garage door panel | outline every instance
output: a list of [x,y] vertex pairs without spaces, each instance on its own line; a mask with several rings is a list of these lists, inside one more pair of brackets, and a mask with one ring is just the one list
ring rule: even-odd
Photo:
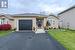
[[32,30],[32,20],[19,20],[19,30]]

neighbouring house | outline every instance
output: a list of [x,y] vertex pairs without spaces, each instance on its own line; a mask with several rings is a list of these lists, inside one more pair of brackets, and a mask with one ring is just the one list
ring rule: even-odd
[[75,6],[73,6],[68,9],[58,14],[59,18],[59,26],[62,28],[67,28],[75,30]]
[[9,18],[5,17],[5,15],[0,15],[0,24],[7,24],[8,23],[8,19]]
[[51,14],[51,16],[50,14],[48,18],[47,19],[49,24],[49,28],[58,28],[58,24],[59,18],[57,16]]
[[13,29],[14,29],[13,25],[15,25],[11,23],[13,23],[13,18],[8,14],[2,14],[4,15],[0,15],[0,25],[3,24],[10,24],[12,28]]

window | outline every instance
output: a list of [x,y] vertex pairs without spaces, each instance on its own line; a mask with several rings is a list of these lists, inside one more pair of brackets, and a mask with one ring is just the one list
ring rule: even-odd
[[63,22],[63,20],[58,21],[61,22]]
[[52,20],[49,20],[50,24],[52,23]]
[[48,21],[50,27],[52,23],[52,20],[50,19]]
[[46,26],[51,26],[51,23],[48,21],[47,20]]
[[5,20],[5,18],[1,18],[3,19],[0,19],[0,24],[4,24]]
[[1,23],[1,18],[0,20],[0,25]]
[[53,19],[53,25],[55,25],[55,21]]
[[52,20],[49,21],[52,23]]
[[54,20],[53,22],[55,22]]

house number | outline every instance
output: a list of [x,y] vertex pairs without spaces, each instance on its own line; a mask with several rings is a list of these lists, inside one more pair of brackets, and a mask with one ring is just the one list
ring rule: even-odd
[[0,0],[0,8],[7,8],[8,6],[8,0]]

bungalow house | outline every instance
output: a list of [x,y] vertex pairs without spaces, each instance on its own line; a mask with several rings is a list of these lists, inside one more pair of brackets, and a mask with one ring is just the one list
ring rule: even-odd
[[43,29],[44,30],[45,25],[46,27],[47,17],[49,16],[41,14],[29,13],[24,13],[26,14],[22,14],[8,15],[0,15],[0,24],[7,24],[7,23],[11,25],[12,27],[12,29],[16,29],[16,31],[27,30],[35,30],[36,31],[38,29]]
[[74,24],[75,20],[75,6],[73,6],[64,11],[58,14],[59,18],[59,26],[62,28],[67,28],[75,30],[75,22]]
[[46,27],[47,17],[49,16],[41,14],[30,13],[26,13],[24,14],[19,14],[11,15],[13,22],[14,23],[12,23],[14,28],[16,28],[16,31],[23,30],[35,30],[35,31],[40,28],[40,29],[44,29],[45,25]]
[[58,28],[58,22],[59,18],[56,16],[51,14],[50,16],[49,14],[49,17],[47,19],[49,23],[49,28]]

